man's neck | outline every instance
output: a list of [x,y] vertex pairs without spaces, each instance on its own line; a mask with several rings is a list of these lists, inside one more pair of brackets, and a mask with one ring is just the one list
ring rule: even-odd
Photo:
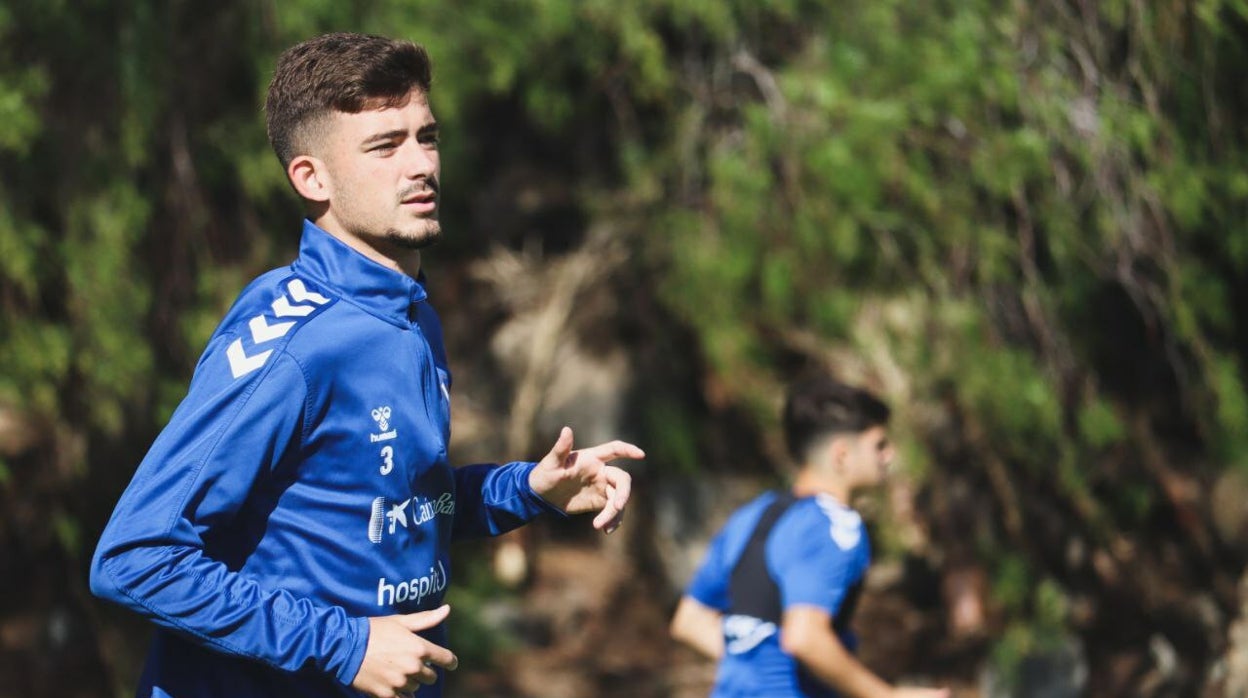
[[335,235],[338,239],[370,259],[388,268],[406,275],[412,278],[417,278],[421,269],[421,255],[419,250],[413,250],[388,246],[384,247],[371,245],[359,238],[352,236],[343,236]]
[[400,258],[395,260],[397,270],[414,279],[418,277],[421,270],[421,256],[418,250],[412,250]]
[[800,497],[806,497],[818,494],[826,494],[833,497],[843,504],[848,505],[850,496],[852,492],[850,487],[840,479],[821,475],[811,468],[807,467],[802,469],[793,483],[792,490],[794,494]]
[[334,237],[371,260],[385,267],[404,274],[412,278],[417,278],[421,269],[421,250],[405,248],[384,242],[370,242],[347,231],[326,215],[313,221],[313,222]]

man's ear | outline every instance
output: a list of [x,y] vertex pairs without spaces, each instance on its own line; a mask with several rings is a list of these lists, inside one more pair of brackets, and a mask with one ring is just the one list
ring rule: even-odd
[[309,201],[324,203],[331,198],[331,183],[325,163],[320,159],[307,155],[300,155],[291,160],[287,168],[287,174],[298,194]]
[[848,439],[841,436],[837,436],[829,440],[827,447],[829,452],[831,462],[834,468],[838,472],[842,472],[849,453],[851,444]]

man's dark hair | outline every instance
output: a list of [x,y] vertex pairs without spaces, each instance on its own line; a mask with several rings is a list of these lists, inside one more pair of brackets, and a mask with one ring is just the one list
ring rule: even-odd
[[269,87],[265,106],[268,138],[284,168],[298,155],[307,153],[309,132],[333,111],[356,113],[364,110],[398,105],[416,87],[428,94],[431,83],[431,66],[426,50],[412,42],[356,33],[331,33],[305,41],[286,50],[279,57],[272,82]]
[[844,384],[826,375],[819,375],[796,382],[790,387],[783,411],[783,426],[785,439],[790,455],[800,463],[807,460],[811,448],[826,437],[838,434],[857,434],[876,426],[886,425],[890,416],[890,408],[873,394],[865,390]]

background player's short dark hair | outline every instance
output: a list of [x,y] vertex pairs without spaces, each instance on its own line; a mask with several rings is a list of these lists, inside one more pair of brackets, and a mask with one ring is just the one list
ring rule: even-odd
[[872,393],[840,382],[826,375],[819,375],[795,382],[790,388],[783,411],[783,429],[787,447],[791,456],[800,462],[806,460],[810,448],[823,438],[835,434],[862,432],[873,427],[886,425],[891,414],[889,407]]
[[397,105],[416,87],[428,94],[431,84],[431,63],[424,48],[409,41],[355,33],[332,33],[310,39],[287,49],[279,58],[266,100],[266,123],[269,140],[284,168],[298,155],[306,154],[308,133],[317,121],[326,117],[333,111],[357,113],[365,109]]

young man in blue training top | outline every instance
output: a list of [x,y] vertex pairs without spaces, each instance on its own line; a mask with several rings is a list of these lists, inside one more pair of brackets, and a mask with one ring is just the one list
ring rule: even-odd
[[872,394],[823,376],[791,386],[782,417],[787,449],[802,466],[790,492],[767,492],[736,511],[711,543],[705,560],[681,599],[671,623],[672,636],[720,662],[712,697],[820,698],[833,697],[948,698],[947,690],[891,687],[852,656],[855,643],[848,627],[870,558],[869,542],[860,515],[848,506],[854,491],[881,483],[894,452],[885,433],[890,409]]
[[419,251],[440,237],[438,126],[429,107],[430,65],[424,50],[410,42],[352,34],[332,34],[301,43],[280,56],[266,104],[269,137],[290,181],[308,208],[297,260],[261,276],[245,288],[208,343],[185,398],[137,470],[101,537],[91,567],[92,591],[141,613],[158,626],[139,686],[140,697],[376,696],[439,695],[443,670],[456,668],[457,658],[445,646],[443,595],[452,577],[447,548],[454,538],[500,534],[546,511],[566,514],[597,511],[594,527],[610,532],[619,522],[630,491],[630,476],[608,462],[645,455],[635,446],[618,441],[576,451],[567,427],[541,461],[453,468],[447,463],[451,382],[439,322],[427,298]]

